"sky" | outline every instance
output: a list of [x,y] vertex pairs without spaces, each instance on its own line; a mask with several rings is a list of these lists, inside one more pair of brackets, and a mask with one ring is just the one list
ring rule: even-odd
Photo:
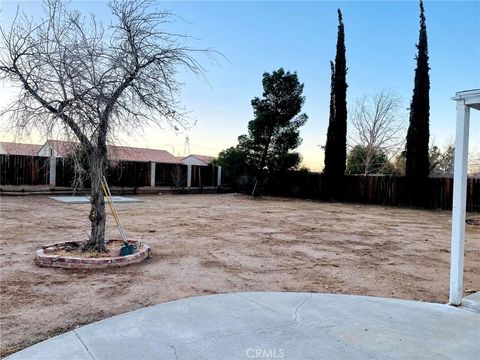
[[[206,56],[197,58],[205,68],[207,81],[181,69],[178,75],[184,84],[180,99],[195,125],[186,131],[175,132],[166,125],[162,128],[155,126],[149,127],[133,136],[124,136],[120,138],[123,145],[165,149],[178,155],[184,155],[185,136],[189,136],[191,153],[217,155],[220,150],[236,145],[238,136],[247,132],[247,122],[254,118],[250,100],[262,94],[262,74],[280,68],[297,73],[300,81],[304,83],[305,104],[302,111],[310,118],[300,131],[303,142],[298,150],[303,158],[303,164],[312,170],[320,170],[323,166],[323,152],[320,147],[326,139],[330,85],[330,60],[334,59],[337,30],[337,7],[342,10],[345,27],[348,74],[347,100],[350,107],[356,98],[383,89],[394,89],[403,99],[401,117],[408,126],[408,109],[412,94],[419,25],[419,5],[417,1],[206,1],[158,2],[158,7],[167,9],[180,17],[174,24],[169,24],[167,30],[193,36],[191,45],[200,48],[212,48],[221,53],[213,63]],[[450,99],[457,91],[480,88],[480,1],[425,1],[431,72],[430,111],[430,127],[431,137],[437,145],[444,146],[455,138],[456,103]],[[26,1],[2,1],[0,19],[6,25],[18,5],[33,17],[38,16],[41,3]],[[70,5],[85,13],[92,12],[105,22],[109,21],[108,7],[104,1],[74,1]],[[470,151],[480,152],[480,114],[472,111],[470,134]],[[4,105],[12,90],[4,83],[0,105]],[[0,140],[9,141],[12,137],[0,122]],[[27,141],[40,143],[45,139],[38,133],[34,133]]]

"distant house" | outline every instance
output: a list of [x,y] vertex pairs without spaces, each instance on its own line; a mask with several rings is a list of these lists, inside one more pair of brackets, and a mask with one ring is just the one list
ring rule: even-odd
[[[108,145],[107,150],[110,163],[114,168],[121,162],[139,162],[151,164],[150,175],[146,174],[144,169],[140,167],[136,170],[142,173],[136,174],[141,178],[148,176],[152,177],[149,181],[151,186],[160,185],[165,185],[170,183],[174,165],[183,165],[176,157],[165,150],[140,148],[132,147]],[[78,142],[51,140],[47,140],[38,153],[39,156],[44,156],[64,158],[76,150],[79,146]],[[120,168],[119,174],[123,173]]]
[[38,153],[42,147],[42,145],[32,144],[28,144],[9,142],[0,142],[0,154],[13,155],[33,156],[37,156]]
[[208,166],[212,164],[212,163],[215,159],[215,157],[204,155],[198,155],[192,154],[182,158],[179,158],[182,164],[187,165],[204,166]]
[[113,166],[121,162],[150,162],[150,186],[158,186],[173,185],[178,186],[181,182],[179,178],[182,171],[178,168],[182,165],[175,156],[165,150],[155,149],[137,148],[111,145],[107,147],[108,155],[110,163]]
[[[200,171],[201,168],[211,165],[214,157],[202,155],[192,155],[182,158],[176,157],[165,150],[108,145],[107,148],[110,165],[110,180],[114,182],[121,178],[128,183],[137,184],[148,184],[152,186],[165,186],[169,185],[190,187],[195,186],[201,186],[203,173],[203,183],[215,186],[220,186],[221,176],[221,168],[211,170],[207,169]],[[49,183],[53,185],[57,184],[57,178],[63,179],[63,175],[57,176],[58,159],[65,159],[79,148],[80,143],[71,141],[48,140],[42,145],[0,142],[0,154],[46,157],[50,157],[50,178]],[[60,161],[60,170],[61,174],[65,173],[64,162]]]
[[204,155],[193,154],[186,156],[177,158],[182,164],[187,166],[187,187],[194,186],[192,187],[197,187],[201,184],[209,184],[209,186],[215,186],[216,183],[220,187],[221,181],[221,167],[217,166],[213,166],[213,163],[216,158],[212,156]]

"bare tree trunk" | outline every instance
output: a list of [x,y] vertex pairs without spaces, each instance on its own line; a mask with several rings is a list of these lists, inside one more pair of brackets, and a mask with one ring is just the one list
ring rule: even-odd
[[106,252],[105,243],[105,226],[106,218],[104,197],[101,182],[104,174],[105,162],[105,158],[100,155],[96,155],[91,161],[91,209],[89,218],[91,222],[91,235],[86,247],[88,249],[92,249],[99,252]]
[[261,157],[260,164],[258,171],[259,171],[255,182],[254,188],[251,195],[255,197],[257,197],[261,196],[261,190],[257,191],[258,186],[262,187],[264,179],[264,169],[263,169],[265,165],[268,152],[273,133],[273,129],[270,129],[269,132],[268,139]]
[[374,151],[370,145],[368,145],[366,149],[366,157],[364,162],[365,164],[365,169],[364,174],[365,176],[369,175],[371,166],[373,162],[374,152]]

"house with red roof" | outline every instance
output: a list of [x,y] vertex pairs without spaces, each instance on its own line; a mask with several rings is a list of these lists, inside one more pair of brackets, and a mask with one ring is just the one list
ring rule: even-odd
[[[160,186],[172,184],[176,186],[201,186],[202,172],[204,181],[207,176],[209,185],[220,186],[221,176],[221,167],[212,168],[212,172],[200,169],[203,167],[212,165],[213,157],[201,155],[192,155],[182,158],[176,157],[167,151],[160,149],[152,149],[111,145],[107,145],[107,149],[111,172],[117,174],[116,179],[127,173],[126,168],[130,166],[136,174],[129,173],[140,183],[147,183],[151,186]],[[50,185],[56,185],[57,158],[65,159],[79,148],[79,142],[55,140],[49,139],[42,145],[0,142],[0,154],[45,157],[50,157]]]
[[[175,164],[181,164],[181,162],[174,156],[165,150],[130,147],[123,146],[107,145],[108,156],[110,161],[124,161],[149,162]],[[75,151],[79,146],[78,142],[54,140],[47,140],[46,142],[37,153],[37,156],[51,156],[64,158]]]

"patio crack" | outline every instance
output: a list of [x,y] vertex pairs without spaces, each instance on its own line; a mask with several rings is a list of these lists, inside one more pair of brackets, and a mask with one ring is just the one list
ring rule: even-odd
[[74,329],[73,332],[84,347],[90,356],[93,360],[96,360],[86,345],[78,334]]
[[239,297],[244,300],[248,301],[264,308],[274,312],[275,313],[281,315],[285,315],[280,312],[275,310],[276,309],[270,308],[270,307],[252,299],[248,297],[245,297],[240,294],[233,294],[238,297]]
[[368,356],[372,359],[377,360],[378,360],[374,355],[368,352],[351,345],[345,342],[340,339],[335,337],[335,340],[350,349],[358,352]]
[[313,294],[310,294],[309,297],[308,297],[305,299],[295,308],[294,313],[294,321],[299,321],[297,320],[298,316],[298,312],[301,307],[309,300],[313,297]]
[[177,360],[179,359],[176,347],[173,345],[168,344],[169,347],[172,348],[173,352],[174,350],[175,359]]

